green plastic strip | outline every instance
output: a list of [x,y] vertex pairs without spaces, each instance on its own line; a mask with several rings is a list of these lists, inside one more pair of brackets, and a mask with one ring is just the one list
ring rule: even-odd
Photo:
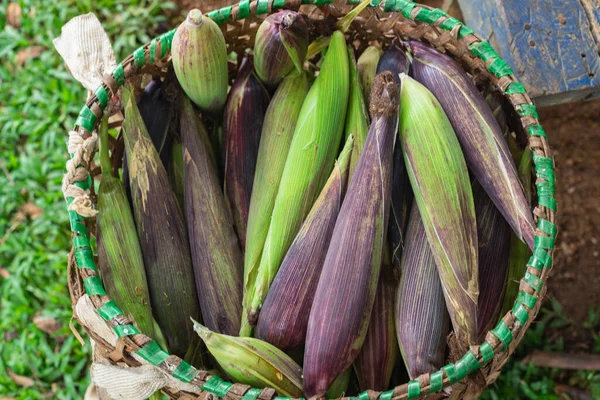
[[77,250],[81,248],[89,248],[90,246],[90,242],[88,237],[84,236],[75,236],[73,239],[73,245],[76,251]]
[[542,218],[538,218],[538,223],[537,227],[543,232],[554,237],[556,237],[557,233],[557,228],[555,224],[547,220]]
[[282,9],[285,5],[286,0],[274,0],[272,6],[273,9],[275,10]]
[[524,85],[519,82],[514,82],[510,84],[506,90],[506,94],[522,94],[526,93],[526,89],[525,89]]
[[511,75],[513,74],[513,72],[509,65],[501,58],[497,58],[488,66],[488,70],[497,77],[500,78],[504,76]]
[[384,11],[387,12],[393,12],[398,11],[396,8],[396,6],[397,0],[385,0],[384,7]]
[[[381,400],[390,400],[393,398],[394,390],[392,390],[394,389],[382,392],[381,392],[378,399]],[[244,400],[243,398],[242,400]]]
[[101,83],[95,91],[95,94],[98,100],[100,105],[103,109],[107,106],[109,98],[108,92],[106,90],[102,84]]
[[164,34],[159,36],[160,50],[161,48],[160,54],[160,58],[164,57],[169,49],[168,48],[168,41],[165,35]]
[[495,59],[499,57],[494,48],[486,41],[481,42],[477,42],[470,45],[469,48],[475,56],[480,57],[484,62],[491,59]]
[[517,112],[518,112],[520,116],[530,116],[537,119],[539,118],[539,115],[535,106],[531,104],[528,104],[524,103],[526,104],[521,104],[519,108],[517,108]]
[[527,127],[527,129],[528,133],[533,136],[540,136],[547,137],[545,131],[541,125],[531,125]]
[[312,0],[301,0],[301,4],[312,4]]
[[419,397],[421,393],[420,385],[420,381],[418,380],[413,380],[408,383],[408,399]]
[[145,52],[143,46],[141,46],[133,52],[133,54],[134,64],[139,68],[143,67],[145,63]]
[[417,4],[413,2],[409,2],[401,1],[398,4],[401,8],[402,15],[406,18],[410,18],[413,10],[415,8]]
[[459,20],[453,17],[450,17],[440,24],[441,29],[449,31],[453,29],[457,26],[463,24]]
[[238,19],[243,19],[247,18],[250,14],[250,0],[241,0],[238,7]]
[[207,16],[212,19],[218,24],[220,24],[224,23],[229,20],[230,16],[231,16],[232,6],[228,6],[224,7],[219,10],[215,10],[207,13]]
[[426,22],[430,24],[433,24],[439,20],[439,19],[447,16],[447,13],[440,9],[436,8],[432,10],[431,11],[424,22]]
[[469,374],[479,369],[480,365],[475,356],[471,351],[468,351],[464,357],[460,360],[457,362],[463,364],[466,366],[467,374]]
[[124,84],[125,76],[124,69],[122,64],[120,64],[114,69],[113,73],[113,77],[115,80],[118,86],[122,86]]
[[549,253],[542,249],[535,249],[533,256],[529,260],[527,265],[536,269],[541,270],[544,268],[550,268],[552,263],[552,259]]
[[526,324],[528,319],[529,319],[529,313],[522,304],[516,304],[513,308],[512,310],[513,314],[517,320],[518,320],[521,325],[525,325]]
[[496,328],[491,331],[500,341],[505,349],[506,349],[513,339],[513,337],[512,333],[508,327],[504,322],[505,321],[500,321],[496,327]]
[[94,295],[105,296],[106,294],[105,290],[103,287],[102,282],[99,276],[91,276],[83,280],[84,286],[87,294],[91,296]]
[[555,237],[537,236],[535,237],[534,238],[534,247],[539,247],[543,249],[553,249],[555,245]]
[[333,2],[333,0],[314,0],[313,5],[318,6],[329,4]]
[[109,321],[119,315],[123,315],[123,311],[119,308],[114,300],[109,300],[98,309],[98,313],[101,315],[104,320]]
[[256,14],[259,15],[265,14],[268,12],[268,8],[269,0],[258,0],[256,10]]
[[455,368],[455,378],[458,382],[459,381],[466,377],[468,373],[467,369],[467,365],[459,360],[454,364]]
[[520,291],[517,296],[516,303],[517,304],[522,304],[526,306],[532,310],[535,306],[537,301],[536,297],[526,292],[522,291]]
[[84,105],[79,114],[76,120],[75,125],[79,126],[83,128],[89,132],[92,132],[97,118],[96,116],[87,105]]
[[369,395],[368,391],[364,391],[360,393],[359,394],[357,397],[358,400],[369,400]]
[[440,369],[440,371],[435,372],[430,375],[430,388],[429,393],[432,393],[437,392],[441,390],[443,386],[443,373]]
[[128,324],[124,325],[118,325],[113,328],[115,332],[119,338],[136,334],[140,334],[139,330],[132,325],[131,324]]
[[492,360],[495,354],[493,348],[486,340],[479,348],[482,355],[482,360],[484,365],[488,363],[488,362]]
[[474,34],[474,31],[470,28],[466,26],[462,25],[460,29],[458,35],[459,38],[463,38],[469,35]]
[[291,397],[276,396],[274,399],[275,400],[291,400]]
[[540,292],[544,285],[544,282],[540,278],[529,272],[526,272],[525,277],[524,279],[527,284],[537,292]]
[[[81,181],[76,182],[73,184],[83,190],[86,190],[90,188],[92,182],[91,178],[88,173],[88,175],[87,178]],[[76,168],[82,168],[84,167],[80,165]]]
[[160,347],[156,341],[153,340],[147,344],[135,353],[153,365],[158,366],[168,358],[169,354],[160,348]]
[[448,378],[450,383],[453,384],[457,382],[455,370],[455,366],[453,364],[449,364],[445,366],[440,369],[446,374]]
[[258,397],[262,392],[262,390],[260,389],[254,388],[249,389],[244,395],[241,400],[256,400]]
[[188,383],[192,381],[198,372],[195,368],[183,360],[182,360],[178,367],[173,371],[172,376],[184,382]]
[[88,247],[89,248],[81,248],[75,251],[75,257],[78,268],[85,269],[89,269],[97,272],[97,268],[94,261],[93,256],[92,250]]
[[414,20],[420,22],[428,22],[430,17],[431,12],[429,9],[422,7],[419,11],[417,15],[415,16]]
[[222,379],[218,377],[213,375],[201,388],[202,390],[206,390],[216,395],[221,398],[225,397],[230,389],[234,384],[227,382]]
[[150,42],[149,51],[149,63],[154,63],[156,59],[156,50],[157,38],[155,38]]

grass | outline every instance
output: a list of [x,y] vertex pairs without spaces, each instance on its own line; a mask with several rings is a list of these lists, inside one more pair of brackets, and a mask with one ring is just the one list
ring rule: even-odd
[[[120,0],[48,0],[44,1],[25,0],[17,2],[22,10],[21,26],[17,29],[7,23],[7,1],[0,4],[0,269],[0,376],[0,396],[22,399],[39,399],[46,398],[69,399],[81,398],[88,384],[89,343],[82,347],[70,331],[71,304],[66,285],[66,261],[71,242],[66,210],[60,187],[66,159],[66,137],[85,99],[85,89],[70,76],[52,44],[52,39],[59,35],[61,26],[74,16],[92,11],[98,16],[110,37],[119,60],[133,49],[149,40],[164,23],[164,11],[175,8],[171,2]],[[34,320],[35,316],[48,318],[55,323],[49,334],[39,329]]]
[[[90,352],[89,343],[82,347],[70,331],[71,305],[66,285],[66,262],[70,244],[68,222],[60,187],[66,159],[66,133],[70,129],[85,98],[85,90],[70,76],[52,45],[52,39],[60,34],[60,27],[73,16],[91,11],[97,14],[111,39],[118,61],[167,26],[163,16],[166,10],[174,7],[171,2],[122,0],[49,0],[43,1],[23,0],[18,2],[22,11],[21,27],[17,29],[7,24],[7,1],[0,6],[0,398],[33,399],[81,399],[89,383],[88,371]],[[564,343],[560,340],[549,340],[547,332],[569,324],[557,302],[553,302],[542,310],[541,316],[527,333],[523,342],[496,382],[483,395],[482,399],[564,399],[556,394],[557,382],[584,389],[600,399],[600,374],[582,371],[568,372],[525,365],[519,361],[532,350],[563,351]],[[595,341],[594,353],[600,354],[600,310],[591,310],[586,326]]]

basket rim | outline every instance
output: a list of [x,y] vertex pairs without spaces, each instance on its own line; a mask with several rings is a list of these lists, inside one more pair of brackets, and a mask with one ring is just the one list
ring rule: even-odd
[[[555,222],[556,208],[554,162],[545,132],[539,122],[536,108],[523,85],[519,83],[509,66],[495,51],[490,44],[461,22],[439,9],[404,0],[373,0],[370,6],[386,13],[398,13],[405,19],[436,27],[440,31],[450,32],[456,40],[463,40],[474,57],[483,61],[493,83],[508,100],[520,118],[521,125],[528,134],[528,146],[532,151],[538,200],[533,210],[537,228],[535,233],[533,254],[528,263],[525,275],[521,280],[518,295],[512,308],[486,336],[485,341],[478,346],[474,346],[457,362],[448,364],[436,372],[422,375],[404,384],[383,392],[366,391],[358,395],[359,399],[410,399],[437,392],[462,380],[469,375],[487,365],[498,355],[510,356],[523,333],[538,313],[545,290],[545,283],[551,268],[557,229]],[[63,190],[69,213],[74,255],[68,263],[76,265],[78,271],[84,271],[83,286],[101,317],[114,329],[127,351],[133,353],[182,382],[197,385],[199,389],[221,397],[227,396],[241,400],[270,399],[277,395],[273,389],[256,389],[247,385],[230,383],[205,371],[196,369],[181,359],[166,352],[153,340],[137,330],[116,303],[107,296],[97,271],[89,241],[89,233],[84,221],[96,214],[87,193],[92,184],[89,166],[94,153],[95,137],[94,132],[111,97],[115,96],[125,80],[136,75],[142,67],[159,61],[169,55],[175,28],[140,47],[122,61],[92,94],[78,115],[74,128],[69,134],[69,159],[63,183]],[[252,15],[266,15],[284,8],[298,10],[303,3],[321,7],[331,4],[335,0],[241,0],[238,4],[227,6],[207,13],[217,24],[244,19]],[[74,304],[79,300],[69,285]],[[347,4],[358,4],[360,0],[348,0]],[[131,325],[132,330],[123,329],[123,325]],[[78,145],[71,145],[72,137]],[[277,396],[279,400],[290,399]]]

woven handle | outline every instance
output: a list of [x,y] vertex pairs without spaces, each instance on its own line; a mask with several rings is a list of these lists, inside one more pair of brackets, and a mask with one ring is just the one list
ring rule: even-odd
[[[444,47],[456,56],[459,50],[447,44],[449,37],[465,45],[475,61],[488,71],[490,79],[508,99],[520,117],[520,122],[528,134],[529,146],[533,152],[538,200],[534,212],[537,222],[534,252],[527,265],[527,271],[520,284],[520,291],[513,307],[487,336],[481,346],[475,346],[455,363],[448,364],[435,373],[425,374],[403,385],[382,393],[367,391],[360,394],[358,399],[411,399],[427,393],[435,393],[462,380],[469,374],[482,368],[494,360],[492,375],[501,369],[509,354],[537,313],[545,290],[544,284],[550,270],[557,229],[554,221],[556,211],[554,166],[545,131],[539,123],[537,112],[523,85],[517,81],[508,64],[498,56],[490,44],[474,33],[471,29],[441,10],[402,0],[372,0],[371,6],[392,13],[401,13],[403,17],[420,23],[415,30],[424,27],[430,30],[421,30],[419,39],[424,39],[439,47]],[[276,395],[272,389],[257,389],[241,384],[233,384],[194,368],[184,361],[163,351],[157,343],[138,331],[120,308],[106,295],[94,261],[84,215],[94,215],[73,209],[73,204],[83,204],[92,183],[88,168],[94,153],[88,150],[95,144],[96,136],[94,131],[110,98],[114,96],[127,79],[136,75],[142,67],[156,62],[168,56],[175,29],[158,37],[136,50],[120,64],[104,80],[81,110],[69,140],[69,152],[72,159],[68,162],[63,187],[69,211],[76,265],[86,291],[101,316],[124,342],[127,349],[180,380],[198,385],[204,390],[218,396],[246,400],[271,399]],[[207,15],[220,24],[244,19],[252,15],[264,15],[284,8],[298,10],[302,4],[325,6],[334,0],[243,0],[238,4],[211,11]],[[360,0],[349,0],[348,4],[356,4]]]

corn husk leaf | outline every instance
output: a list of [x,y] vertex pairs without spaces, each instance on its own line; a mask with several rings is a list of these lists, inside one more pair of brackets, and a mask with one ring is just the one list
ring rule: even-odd
[[382,53],[381,49],[373,45],[366,48],[358,59],[357,64],[358,72],[363,89],[364,98],[369,100],[373,79],[376,74],[378,63]]
[[225,335],[214,332],[194,321],[194,329],[204,342],[211,354],[223,370],[236,382],[249,385],[255,388],[274,388],[280,396],[302,397],[302,369],[287,355],[275,347],[258,339]]
[[269,229],[259,265],[248,270],[244,298],[245,311],[241,334],[248,335],[249,326],[256,323],[259,310],[262,305],[283,258],[315,200],[324,185],[333,166],[343,132],[343,123],[345,119],[349,87],[348,57],[343,33],[336,31],[333,36],[319,75],[310,90],[303,104],[286,161],[274,206]]
[[352,371],[351,367],[341,373],[335,380],[329,389],[326,393],[326,398],[331,399],[338,399],[344,397],[348,389],[349,382]]
[[350,366],[359,353],[367,332],[379,277],[385,233],[388,221],[393,147],[398,127],[398,87],[389,72],[376,79],[371,100],[372,122],[361,158],[351,180],[334,229],[311,310],[307,333],[304,363],[304,392],[307,397],[323,396],[338,375]]
[[440,102],[452,125],[463,149],[466,161],[474,176],[482,185],[517,235],[533,249],[534,223],[532,213],[526,200],[522,185],[519,181],[516,167],[499,126],[485,100],[474,84],[461,67],[449,57],[424,44],[417,42],[410,43],[414,58],[412,64],[412,75],[432,92]]
[[478,296],[477,241],[477,234],[474,205],[469,177],[465,161],[459,143],[448,119],[436,98],[424,86],[408,76],[401,74],[402,85],[401,92],[401,123],[400,137],[406,165],[411,184],[441,279],[446,301],[461,350],[466,350],[469,344],[475,344],[477,337],[477,300]]
[[191,343],[193,335],[190,317],[198,318],[200,314],[197,294],[194,282],[189,246],[182,213],[177,203],[177,199],[168,182],[167,173],[151,140],[135,104],[132,89],[126,86],[123,90],[123,100],[126,118],[123,127],[126,151],[131,155],[128,159],[134,215],[146,271],[153,313],[164,334],[170,351],[175,354],[183,357]]
[[405,249],[402,259],[402,276],[396,293],[395,308],[395,318],[398,341],[403,358],[411,379],[415,379],[422,374],[434,372],[440,369],[445,361],[446,343],[446,337],[450,328],[450,319],[447,311],[442,288],[433,253],[429,244],[422,219],[416,203],[412,209],[407,230]]
[[332,174],[317,199],[285,257],[270,289],[260,314],[257,326],[257,337],[268,342],[285,351],[300,347],[304,344],[310,311],[323,264],[346,189],[348,178],[350,158],[353,153],[353,137],[350,136],[335,165]]

